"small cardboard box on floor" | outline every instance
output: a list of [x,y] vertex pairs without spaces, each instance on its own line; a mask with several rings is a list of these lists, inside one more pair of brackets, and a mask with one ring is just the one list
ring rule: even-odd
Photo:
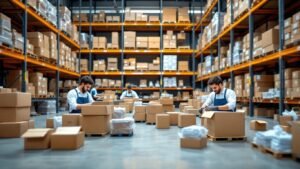
[[66,114],[62,115],[62,125],[63,127],[70,126],[81,126],[82,118],[81,114]]
[[168,116],[169,114],[170,120],[170,125],[178,125],[178,120],[179,112],[167,112]]
[[245,117],[244,113],[240,112],[221,112],[207,111],[202,114],[202,119],[201,124],[208,129],[208,136],[215,138],[236,138],[245,137]]
[[134,117],[135,121],[145,121],[146,119],[146,106],[135,106],[134,109]]
[[196,115],[192,114],[184,113],[180,113],[178,116],[178,127],[185,127],[193,125],[197,124],[196,123]]
[[204,138],[180,138],[180,147],[182,148],[186,148],[199,149],[203,148],[207,146],[207,139],[206,137]]
[[72,150],[80,148],[84,143],[84,132],[81,131],[81,127],[58,127],[55,132],[51,135],[51,149],[56,150]]
[[163,111],[163,106],[160,104],[151,104],[153,105],[148,105],[146,108],[146,123],[156,123],[156,114],[161,114],[165,113]]
[[110,131],[110,127],[109,122],[111,118],[111,116],[114,110],[112,105],[93,105],[89,106],[86,106],[82,107],[82,125],[83,131],[87,134],[99,134],[103,135],[109,133]]
[[292,123],[292,127],[291,131],[292,137],[292,153],[294,157],[299,158],[300,158],[300,143],[299,145],[300,141],[300,121],[296,121]]
[[250,123],[250,128],[251,130],[260,131],[266,131],[267,129],[267,123],[266,121],[258,120],[252,120]]
[[52,134],[54,130],[53,129],[45,128],[41,128],[37,129],[30,129],[25,132],[22,136],[24,139],[24,149],[27,150],[43,149],[47,149],[50,148],[50,142],[51,134]]
[[168,129],[170,126],[170,118],[168,114],[156,114],[156,128],[159,129]]

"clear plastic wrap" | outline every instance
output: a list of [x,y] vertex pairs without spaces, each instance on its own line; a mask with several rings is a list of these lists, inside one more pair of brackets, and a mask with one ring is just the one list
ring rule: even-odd
[[182,128],[179,134],[180,137],[183,138],[205,138],[207,135],[208,131],[205,127],[201,126],[193,125],[191,126],[190,126]]
[[111,119],[110,123],[111,131],[111,135],[126,134],[133,134],[134,128],[135,127],[134,123],[134,119],[130,117],[125,117],[127,118],[119,119]]
[[54,128],[62,127],[62,116],[54,116],[53,118],[54,124]]
[[114,111],[112,115],[112,119],[121,119],[125,117],[126,109],[123,107],[114,107]]
[[38,113],[44,115],[55,114],[56,112],[56,101],[54,100],[51,100],[47,101],[43,101],[38,103],[37,110]]
[[284,116],[292,116],[294,121],[298,120],[298,116],[294,110],[290,111],[285,110],[282,114]]

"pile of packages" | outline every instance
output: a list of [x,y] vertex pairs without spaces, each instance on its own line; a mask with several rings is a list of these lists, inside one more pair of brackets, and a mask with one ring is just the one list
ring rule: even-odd
[[270,148],[275,151],[278,152],[282,152],[286,153],[291,152],[291,147],[292,135],[286,132],[278,125],[277,125],[271,130],[270,130],[263,132],[257,132],[253,140],[253,144],[254,143],[265,148]]
[[113,135],[119,135],[126,134],[131,135],[133,134],[134,126],[134,119],[130,117],[125,117],[126,109],[122,107],[114,107],[114,111],[112,115],[112,119],[110,121],[110,134]]
[[206,146],[207,144],[207,135],[208,131],[205,127],[201,126],[194,125],[186,127],[185,127],[181,129],[180,133],[178,134],[180,138],[180,143],[181,147],[188,148],[202,148]]

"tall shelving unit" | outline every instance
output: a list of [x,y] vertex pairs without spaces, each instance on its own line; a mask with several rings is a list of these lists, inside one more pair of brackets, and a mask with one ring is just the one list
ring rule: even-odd
[[[266,0],[256,1],[254,4],[252,0],[249,0],[248,10],[237,19],[234,21],[233,15],[231,15],[231,24],[226,28],[219,31],[218,35],[201,49],[196,51],[196,59],[201,60],[198,62],[204,62],[205,52],[218,48],[217,52],[211,53],[216,55],[220,59],[220,49],[221,45],[220,41],[229,37],[229,41],[233,50],[234,39],[239,35],[237,30],[248,29],[245,34],[249,33],[249,54],[250,60],[234,65],[233,62],[233,54],[231,50],[231,66],[224,69],[219,69],[215,72],[205,75],[200,74],[196,80],[197,85],[204,91],[205,85],[209,78],[219,75],[226,79],[231,78],[231,86],[234,90],[234,77],[248,72],[250,75],[250,96],[246,98],[237,98],[237,102],[248,104],[249,106],[249,115],[254,116],[254,105],[259,104],[277,104],[279,108],[279,115],[285,109],[285,105],[300,105],[300,100],[291,98],[285,98],[285,83],[284,70],[287,64],[287,63],[298,62],[300,54],[299,51],[300,47],[296,44],[284,47],[284,21],[287,17],[285,16],[290,16],[296,12],[297,8],[300,4],[299,2],[286,1],[282,0],[274,1]],[[260,57],[256,58],[253,57],[253,44],[254,30],[255,26],[259,26],[256,21],[260,21],[263,24],[262,20],[274,19],[274,20],[278,17],[279,33],[280,40],[278,50]],[[276,71],[276,67],[278,67],[278,72],[280,76],[280,97],[272,99],[254,99],[254,85],[253,81],[254,73],[264,68]],[[202,19],[213,13],[214,9],[220,12],[220,4],[227,2],[224,0],[214,0],[211,5],[203,14]],[[201,21],[195,25],[196,30],[201,32],[206,25]],[[233,14],[233,0],[230,1],[231,14]],[[224,44],[228,45],[228,41]]]
[[[191,23],[162,23],[162,11],[165,1],[161,0],[156,1],[153,3],[157,4],[157,8],[160,12],[157,14],[160,19],[160,23],[144,22],[124,22],[124,12],[126,7],[132,7],[128,5],[126,0],[117,1],[117,9],[121,18],[121,22],[112,22],[114,23],[106,22],[79,22],[75,23],[79,28],[79,30],[88,31],[93,34],[100,32],[109,32],[118,31],[120,34],[119,38],[120,40],[120,49],[92,49],[91,45],[89,49],[82,49],[78,52],[80,56],[85,55],[92,56],[89,60],[89,72],[81,72],[81,75],[90,75],[94,78],[104,77],[108,78],[110,77],[122,79],[122,88],[98,88],[102,91],[107,90],[123,90],[128,79],[137,77],[147,79],[155,78],[160,81],[160,87],[148,88],[150,87],[142,88],[133,88],[139,92],[146,91],[158,91],[161,93],[164,91],[170,92],[179,91],[189,91],[191,93],[195,87],[194,83],[196,78],[195,69],[195,61],[193,56],[196,54],[194,48],[195,44],[194,17],[193,5],[194,1],[184,2],[188,5],[183,7],[189,7]],[[160,49],[124,49],[124,31],[136,31],[137,35],[146,33],[150,34],[153,33],[161,37],[161,44]],[[137,71],[123,71],[123,63],[124,59],[133,56],[137,58],[137,62],[146,57],[160,56],[160,71],[145,71],[141,72]],[[190,45],[192,49],[163,49],[163,35],[166,30],[180,31],[184,30],[191,38]],[[167,54],[172,54],[177,55],[178,59],[190,60],[189,72],[168,72],[162,70],[163,56]],[[101,55],[105,58],[112,56],[117,56],[119,59],[119,71],[94,72],[91,68],[91,62],[97,55]],[[190,87],[184,88],[164,88],[162,83],[163,77],[169,77],[173,76],[181,78],[185,77],[189,78]],[[94,13],[91,9],[98,12],[101,10],[113,10],[111,9],[98,8],[97,2],[96,0],[94,4],[89,2],[87,6],[79,6],[79,8],[88,9],[89,16]],[[81,2],[74,2],[73,4],[81,3],[82,0],[78,0]]]
[[[26,80],[27,73],[28,69],[30,72],[39,71],[43,73],[46,77],[51,78],[55,78],[57,82],[56,95],[54,98],[33,98],[33,101],[45,100],[52,99],[56,99],[56,111],[58,112],[59,95],[58,82],[61,79],[76,79],[80,77],[80,74],[62,67],[59,62],[60,56],[59,51],[60,45],[60,41],[64,42],[67,45],[74,51],[80,49],[79,45],[62,31],[61,31],[59,26],[60,22],[59,10],[57,10],[57,27],[52,24],[40,15],[32,8],[27,5],[27,0],[10,0],[2,2],[1,1],[2,11],[4,14],[8,14],[12,19],[20,20],[22,22],[22,26],[19,31],[21,32],[25,43],[27,39],[27,32],[32,31],[51,31],[57,35],[57,46],[58,52],[56,65],[31,57],[27,52],[27,43],[23,44],[24,49],[22,52],[15,50],[11,48],[2,47],[0,51],[0,55],[3,59],[1,61],[1,73],[8,68],[22,68],[22,92],[26,92],[26,84],[28,83]],[[56,0],[54,5],[59,9],[60,0]],[[35,27],[38,30],[28,29],[29,26]],[[10,10],[18,15],[9,15]],[[17,26],[16,22],[12,22],[12,26],[13,25]]]

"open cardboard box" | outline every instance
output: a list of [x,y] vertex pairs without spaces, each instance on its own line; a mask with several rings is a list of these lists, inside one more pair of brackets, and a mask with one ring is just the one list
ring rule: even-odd
[[250,128],[251,130],[262,131],[266,131],[267,129],[267,122],[262,120],[251,120],[250,124]]
[[46,149],[50,148],[50,142],[51,134],[52,134],[54,130],[53,129],[45,128],[38,128],[36,129],[30,129],[25,132],[22,136],[23,139],[24,137],[24,149],[27,150],[44,149]]
[[51,149],[56,150],[72,150],[80,148],[84,143],[84,132],[81,131],[81,127],[58,127],[55,132],[51,135]]

